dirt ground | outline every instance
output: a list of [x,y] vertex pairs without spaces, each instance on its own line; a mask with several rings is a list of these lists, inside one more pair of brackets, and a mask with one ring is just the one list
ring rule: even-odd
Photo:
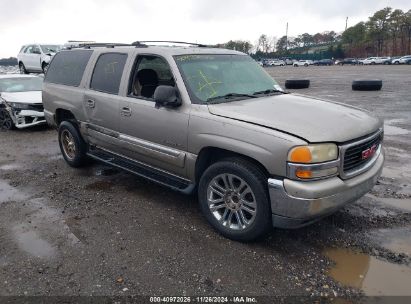
[[[411,66],[347,66],[333,67],[275,67],[266,69],[282,86],[287,78],[306,78],[311,80],[311,87],[297,93],[334,100],[364,108],[385,120],[385,142],[386,164],[380,181],[369,194],[335,214],[311,226],[297,230],[275,230],[265,239],[256,243],[243,244],[225,239],[212,230],[200,213],[196,197],[185,196],[129,174],[94,163],[82,169],[72,169],[63,162],[58,146],[56,131],[46,127],[0,133],[0,296],[33,295],[106,295],[110,296],[133,295],[224,295],[273,296],[278,295],[354,297],[360,295],[411,295],[411,160],[411,93]],[[351,90],[351,80],[376,78],[383,79],[383,90],[376,92],[355,92]]]

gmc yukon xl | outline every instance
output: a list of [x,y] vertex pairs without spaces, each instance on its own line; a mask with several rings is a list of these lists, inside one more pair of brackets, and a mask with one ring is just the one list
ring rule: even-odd
[[60,52],[55,55],[46,74],[43,89],[43,102],[48,123],[58,128],[58,141],[65,161],[72,167],[82,166],[90,158],[115,166],[187,194],[196,192],[202,212],[209,223],[223,235],[234,240],[248,241],[264,235],[271,227],[296,228],[309,224],[360,198],[373,187],[382,171],[384,156],[382,151],[383,125],[380,120],[357,108],[329,101],[287,93],[250,57],[240,52],[195,45],[162,46],[139,42],[128,45],[90,45]]

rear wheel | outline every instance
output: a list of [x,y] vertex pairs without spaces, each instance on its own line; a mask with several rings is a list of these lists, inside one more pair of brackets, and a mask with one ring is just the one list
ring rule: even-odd
[[271,219],[271,211],[267,189],[267,179],[263,173],[254,165],[246,161],[239,158],[234,158],[221,161],[214,164],[205,171],[200,180],[198,193],[201,210],[208,221],[216,230],[226,237],[238,241],[250,241],[265,235],[270,229],[272,224]]
[[64,121],[59,125],[58,137],[60,149],[62,153],[64,158],[69,165],[73,167],[79,167],[85,164],[87,159],[87,155],[86,154],[87,150],[87,146],[76,126],[72,123],[68,121]]
[[15,128],[14,122],[13,121],[9,113],[6,109],[2,108],[0,110],[0,129],[7,130],[11,130]]

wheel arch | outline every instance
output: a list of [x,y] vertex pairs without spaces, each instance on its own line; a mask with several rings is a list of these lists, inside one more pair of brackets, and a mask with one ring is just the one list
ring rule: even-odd
[[55,112],[55,122],[58,127],[63,121],[76,121],[76,119],[73,113],[69,110],[68,110],[61,108],[57,108]]
[[207,168],[212,164],[224,159],[236,157],[237,158],[241,158],[258,167],[267,177],[270,175],[268,171],[264,165],[253,157],[240,153],[225,149],[213,146],[208,146],[202,148],[199,153],[196,160],[195,167],[195,181],[198,183],[202,175]]

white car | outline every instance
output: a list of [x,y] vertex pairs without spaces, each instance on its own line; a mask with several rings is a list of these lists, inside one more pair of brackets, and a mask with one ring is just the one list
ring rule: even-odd
[[273,60],[271,65],[274,66],[284,66],[286,65],[284,61],[282,60]]
[[411,64],[411,55],[407,55],[405,56],[404,56],[399,59],[399,63],[402,64]]
[[360,64],[368,65],[383,64],[390,64],[391,62],[391,58],[389,57],[369,57],[365,59],[360,61]]
[[30,72],[45,73],[52,58],[62,47],[61,45],[49,44],[28,44],[30,45],[25,45],[21,48],[19,53],[17,57],[18,61],[19,69],[21,74],[26,74]]
[[42,124],[46,124],[42,100],[42,91],[43,78],[31,75],[23,75],[15,74],[13,75],[0,75],[0,128],[10,130],[16,128],[24,128]]
[[295,61],[293,64],[294,67],[302,66],[306,66],[306,67],[310,65],[313,65],[314,62],[311,60],[298,60],[300,61]]

